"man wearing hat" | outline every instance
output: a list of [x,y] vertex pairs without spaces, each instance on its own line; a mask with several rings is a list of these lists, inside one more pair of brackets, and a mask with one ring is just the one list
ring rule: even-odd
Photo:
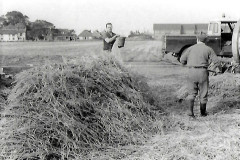
[[105,51],[109,51],[111,52],[113,45],[115,42],[117,37],[118,37],[120,36],[112,32],[112,25],[111,23],[107,23],[106,26],[106,31],[102,34],[103,42],[103,50]]
[[207,37],[206,35],[201,33],[197,37],[197,44],[194,45],[188,48],[186,52],[181,56],[180,61],[183,65],[185,65],[189,68],[188,77],[188,87],[189,95],[188,99],[189,101],[189,111],[190,111],[188,115],[192,117],[195,117],[193,110],[194,106],[194,101],[199,91],[200,106],[200,110],[201,116],[205,116],[207,115],[206,110],[206,106],[208,98],[209,76],[208,70],[207,69],[210,62],[215,62],[219,61],[213,49],[206,45],[205,44]]

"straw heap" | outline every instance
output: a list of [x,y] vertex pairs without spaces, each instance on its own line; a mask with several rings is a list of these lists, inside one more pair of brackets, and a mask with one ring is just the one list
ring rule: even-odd
[[[215,76],[210,76],[209,93],[208,92],[209,98],[216,99],[215,102],[220,101],[221,101],[222,104],[218,104],[218,105],[222,105],[224,101],[225,106],[226,105],[230,105],[232,102],[239,103],[240,103],[239,99],[240,97],[240,74],[239,74],[226,73]],[[188,92],[187,85],[183,85],[177,92],[176,90],[176,95],[178,99],[187,99],[188,95]]]
[[121,145],[134,144],[138,144],[143,142],[150,132],[158,131],[150,125],[155,121],[156,116],[161,109],[155,107],[149,104],[151,94],[150,89],[145,81],[141,78],[131,73],[119,63],[110,57],[85,57],[78,61],[58,64],[47,65],[27,70],[17,75],[15,85],[8,97],[8,103],[4,110],[1,114],[3,118],[0,121],[0,159],[80,159],[88,150],[106,148],[110,146],[115,147]]

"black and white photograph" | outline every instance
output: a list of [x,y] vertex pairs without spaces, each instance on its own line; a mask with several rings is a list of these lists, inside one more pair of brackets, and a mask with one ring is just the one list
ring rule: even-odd
[[202,0],[196,1],[186,0],[36,0],[0,0],[0,160],[240,160],[240,1],[234,0]]

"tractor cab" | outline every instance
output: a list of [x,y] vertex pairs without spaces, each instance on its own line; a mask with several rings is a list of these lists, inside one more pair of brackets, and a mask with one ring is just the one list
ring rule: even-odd
[[223,56],[227,56],[231,57],[232,55],[232,49],[231,44],[232,46],[232,40],[233,30],[237,22],[237,21],[222,19],[224,20],[216,21],[211,21],[208,26],[208,40],[207,44],[213,47],[215,51],[216,51],[220,54],[217,55]]

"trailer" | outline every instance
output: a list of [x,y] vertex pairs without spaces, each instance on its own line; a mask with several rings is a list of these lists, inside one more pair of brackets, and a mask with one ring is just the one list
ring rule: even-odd
[[[226,57],[233,57],[232,45],[234,42],[235,48],[234,48],[236,51],[236,46],[240,46],[235,43],[238,43],[237,39],[239,38],[239,34],[237,34],[239,31],[239,21],[233,20],[228,20],[224,19],[222,20],[209,22],[208,27],[206,45],[210,46],[215,52],[217,56]],[[181,56],[187,48],[197,43],[197,41],[196,34],[189,35],[183,34],[168,34],[164,36],[163,41],[163,52],[166,54],[170,52],[175,56],[179,58],[181,57]],[[238,28],[235,31],[234,28]]]

